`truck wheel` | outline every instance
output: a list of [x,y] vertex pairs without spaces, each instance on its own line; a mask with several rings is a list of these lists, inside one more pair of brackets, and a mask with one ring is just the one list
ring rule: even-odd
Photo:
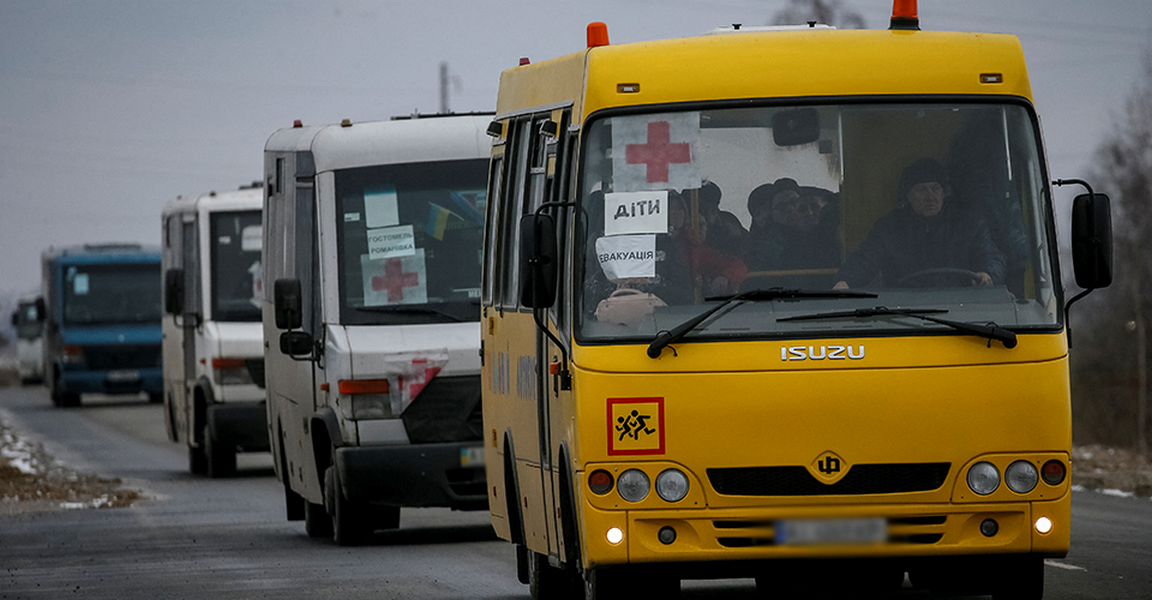
[[211,426],[206,425],[203,437],[203,446],[207,461],[207,475],[211,478],[220,478],[233,475],[236,470],[236,447],[226,441],[217,438]]
[[327,513],[323,505],[313,503],[304,501],[304,511],[305,529],[308,536],[314,538],[321,538],[333,536],[333,520]]
[[366,542],[372,532],[368,526],[366,517],[365,504],[348,500],[342,493],[337,469],[332,465],[325,472],[324,478],[326,499],[330,501],[328,509],[332,519],[333,538],[338,545],[345,546],[353,546],[360,545]]
[[73,408],[81,406],[81,398],[79,393],[62,393],[59,406],[66,408]]
[[189,468],[190,472],[195,475],[203,475],[207,473],[208,469],[208,464],[207,459],[202,447],[188,446]]

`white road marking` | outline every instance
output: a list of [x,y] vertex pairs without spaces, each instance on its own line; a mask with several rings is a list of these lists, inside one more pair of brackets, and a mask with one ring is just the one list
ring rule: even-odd
[[1070,564],[1054,561],[1056,560],[1045,560],[1044,565],[1072,571],[1088,571],[1085,568]]

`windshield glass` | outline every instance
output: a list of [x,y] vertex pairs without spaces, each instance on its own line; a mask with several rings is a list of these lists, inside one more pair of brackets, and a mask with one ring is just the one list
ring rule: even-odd
[[345,170],[335,173],[340,270],[341,324],[396,324],[474,321],[479,319],[481,244],[486,201],[487,160],[481,159],[388,165]]
[[715,303],[706,298],[775,287],[806,290],[850,289],[876,292],[877,298],[795,298],[743,301],[702,323],[691,335],[703,338],[747,336],[849,335],[912,330],[954,334],[955,330],[934,322],[886,314],[867,317],[777,321],[789,316],[862,307],[939,308],[949,320],[992,322],[1009,329],[1054,328],[1061,318],[1054,280],[1048,206],[1033,119],[1024,105],[927,103],[749,107],[620,116],[599,119],[588,126],[583,150],[577,281],[584,281],[576,305],[578,337],[583,340],[634,338],[645,341],[694,317]]
[[260,298],[262,281],[261,260],[261,210],[220,212],[211,214],[212,284],[212,318],[216,321],[242,321],[257,322],[261,320]]
[[36,306],[34,302],[27,302],[21,301],[15,313],[16,317],[16,325],[17,335],[19,339],[35,339],[41,335],[42,323],[38,319]]
[[67,265],[64,269],[63,322],[70,325],[92,325],[138,323],[149,323],[159,325],[161,318],[161,289],[160,266],[158,262],[145,264],[137,263],[89,264]]

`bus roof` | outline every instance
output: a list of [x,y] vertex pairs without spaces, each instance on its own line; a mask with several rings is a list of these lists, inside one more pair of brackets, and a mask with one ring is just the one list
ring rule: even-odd
[[[598,110],[613,107],[734,99],[860,97],[883,95],[1006,95],[1031,100],[1031,90],[1020,42],[1012,35],[898,30],[844,30],[813,28],[764,31],[741,31],[684,38],[599,46],[547,61],[510,68],[502,74],[497,109],[499,118],[527,108],[569,102],[574,104],[574,122]],[[617,89],[621,84],[638,86],[638,91],[624,94]]]
[[262,210],[263,190],[259,181],[254,181],[252,186],[224,192],[210,192],[197,195],[184,196],[170,202],[166,205],[162,213],[162,218],[166,218],[172,214],[203,210],[207,212],[245,210]]
[[45,262],[60,260],[65,262],[88,263],[119,262],[159,262],[161,249],[155,245],[144,245],[136,243],[91,243],[61,247],[51,247],[42,254]]
[[478,158],[488,158],[491,148],[491,140],[484,131],[492,118],[491,113],[471,115],[454,115],[411,118],[382,121],[281,129],[271,136],[266,145],[266,151],[312,151],[317,172],[365,166]]

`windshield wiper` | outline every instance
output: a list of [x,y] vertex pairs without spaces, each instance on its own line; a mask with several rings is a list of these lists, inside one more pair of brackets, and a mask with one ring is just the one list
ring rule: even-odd
[[465,322],[469,320],[452,314],[446,311],[422,305],[383,305],[379,306],[354,307],[357,311],[380,313],[418,313],[439,315],[457,322]]
[[728,296],[706,298],[710,301],[722,300],[723,302],[682,323],[671,330],[660,331],[647,349],[647,355],[651,358],[658,358],[665,347],[683,338],[686,334],[708,318],[722,309],[740,301],[770,301],[782,299],[841,298],[877,298],[875,293],[846,290],[812,290],[771,288],[751,290]]
[[1017,338],[1015,333],[999,326],[994,321],[984,324],[963,322],[927,316],[932,313],[947,313],[947,309],[892,309],[881,306],[876,307],[842,311],[836,311],[779,318],[776,322],[840,318],[852,317],[857,318],[865,318],[889,315],[911,317],[947,326],[960,331],[993,340],[1001,341],[1006,348],[1014,348],[1017,344]]

